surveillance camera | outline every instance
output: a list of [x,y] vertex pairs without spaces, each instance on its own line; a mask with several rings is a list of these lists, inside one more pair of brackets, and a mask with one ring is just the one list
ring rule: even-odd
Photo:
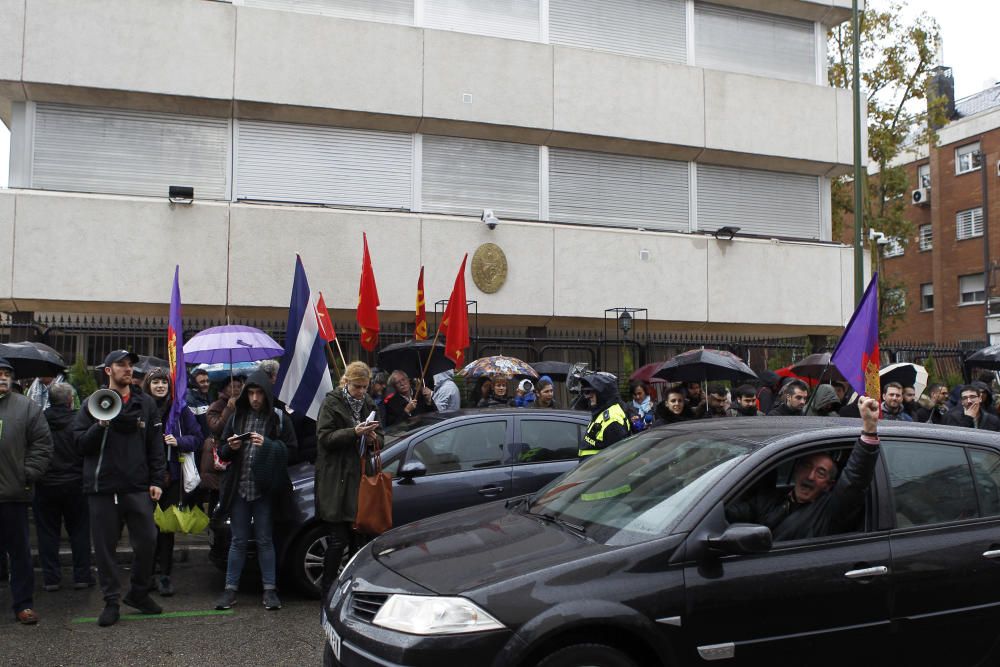
[[889,243],[889,241],[885,234],[877,231],[873,229],[869,229],[869,240],[879,245],[885,245]]
[[499,220],[491,209],[484,209],[481,218],[482,220],[490,230],[494,230],[499,223]]

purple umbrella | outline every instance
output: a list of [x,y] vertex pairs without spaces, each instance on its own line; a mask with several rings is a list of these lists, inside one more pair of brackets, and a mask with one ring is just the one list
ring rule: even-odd
[[258,361],[281,356],[285,350],[263,331],[252,327],[240,325],[224,325],[203,330],[186,342],[183,347],[186,363],[228,363]]

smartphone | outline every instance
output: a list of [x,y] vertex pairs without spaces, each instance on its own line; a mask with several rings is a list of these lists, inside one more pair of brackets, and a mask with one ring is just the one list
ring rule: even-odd
[[239,434],[235,434],[230,437],[236,438],[243,441],[248,440],[249,440],[252,434],[252,432],[245,432],[247,433]]
[[373,410],[368,416],[364,423],[372,423],[372,422],[376,421],[376,411]]

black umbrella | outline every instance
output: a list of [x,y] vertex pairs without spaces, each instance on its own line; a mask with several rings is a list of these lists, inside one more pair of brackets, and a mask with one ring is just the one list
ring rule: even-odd
[[565,381],[574,364],[560,361],[543,361],[532,363],[531,367],[537,372],[539,376],[546,375],[550,377],[553,381]]
[[667,362],[653,376],[676,382],[698,382],[728,380],[734,383],[757,379],[756,374],[737,356],[726,351],[697,349],[685,352],[677,355]]
[[980,368],[990,370],[1000,370],[1000,345],[993,345],[988,347],[980,349],[965,360],[964,364],[968,373],[969,369],[974,368]]
[[792,365],[789,370],[799,376],[824,381],[828,383],[835,379],[842,382],[844,378],[835,365],[831,364],[831,355],[828,351],[823,353],[816,353],[809,355]]
[[20,378],[35,377],[53,377],[65,371],[66,365],[60,356],[56,353],[44,350],[29,342],[0,344],[0,356],[6,359],[14,369],[15,375]]
[[377,357],[379,368],[390,372],[396,370],[404,371],[410,378],[420,378],[429,355],[430,361],[427,371],[428,382],[437,373],[454,368],[454,363],[444,356],[444,346],[441,342],[432,346],[433,341],[423,340],[424,341],[409,340],[404,342],[390,345],[380,350]]

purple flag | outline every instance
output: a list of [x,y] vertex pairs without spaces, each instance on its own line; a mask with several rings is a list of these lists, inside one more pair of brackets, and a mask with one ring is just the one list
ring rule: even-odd
[[861,301],[848,324],[831,358],[832,363],[838,368],[857,393],[878,399],[881,397],[879,374],[880,361],[879,344],[879,327],[878,276],[877,271],[872,277]]
[[187,408],[185,398],[187,387],[187,379],[183,347],[183,330],[181,310],[181,300],[179,288],[179,266],[175,266],[175,274],[173,284],[169,316],[167,336],[167,350],[170,369],[172,400],[171,409],[164,426],[164,433],[178,433],[175,429],[180,419],[180,411]]

